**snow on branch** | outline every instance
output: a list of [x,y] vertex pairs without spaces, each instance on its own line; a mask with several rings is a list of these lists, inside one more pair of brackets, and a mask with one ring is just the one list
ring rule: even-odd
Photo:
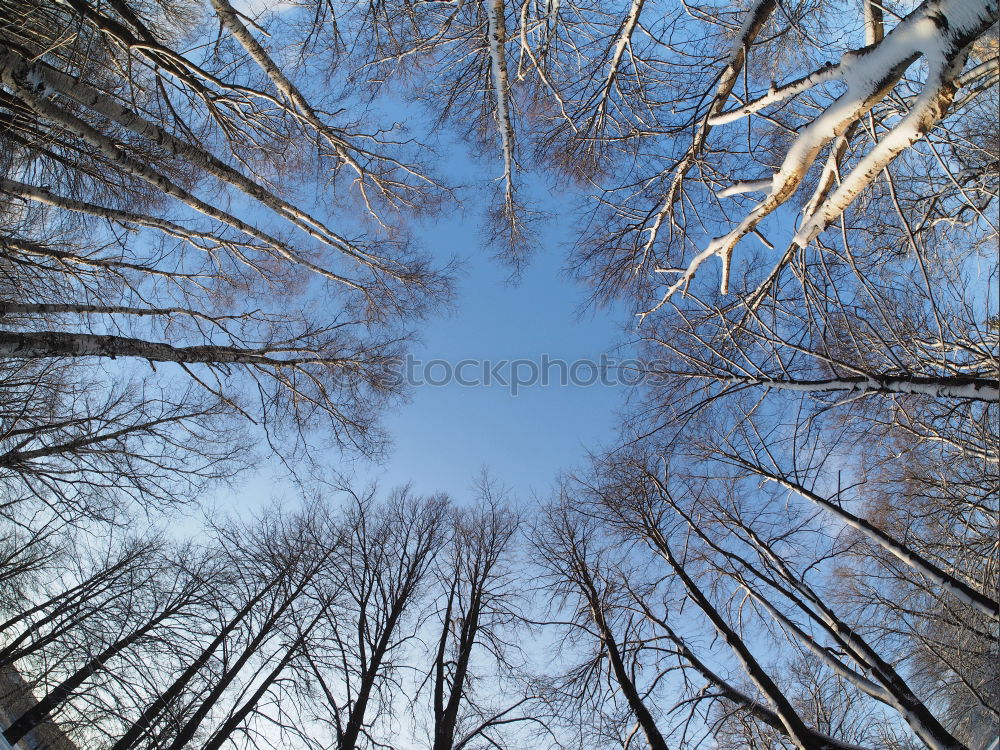
[[[961,76],[972,43],[998,21],[998,0],[925,0],[879,41],[861,49],[845,53],[838,64],[830,64],[782,86],[773,86],[768,93],[736,109],[721,111],[733,87],[719,86],[715,103],[694,140],[703,139],[711,127],[726,124],[792,98],[820,84],[837,80],[847,89],[799,132],[771,180],[767,193],[730,232],[711,241],[685,268],[667,289],[658,304],[640,318],[660,308],[678,291],[687,287],[701,265],[712,256],[722,261],[721,293],[728,293],[729,268],[734,247],[796,192],[824,148],[835,141],[834,152],[842,155],[845,145],[839,141],[891,92],[908,68],[923,56],[929,69],[921,91],[908,112],[844,177],[836,190],[831,190],[835,165],[827,165],[823,188],[807,206],[805,220],[792,240],[792,247],[805,247],[845,211],[886,166],[934,128],[948,112],[959,86],[991,71],[990,62],[970,80]],[[762,189],[768,180],[739,182],[719,193],[721,197]],[[675,172],[675,181],[684,177],[683,164]],[[748,17],[756,17],[760,4],[748,12]],[[731,76],[732,60],[721,79]],[[750,40],[740,39],[741,51]]]

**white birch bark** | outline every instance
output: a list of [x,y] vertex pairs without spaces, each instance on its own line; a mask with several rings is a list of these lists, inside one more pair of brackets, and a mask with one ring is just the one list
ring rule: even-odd
[[368,293],[364,286],[318,265],[307,259],[284,243],[236,217],[201,200],[148,165],[140,163],[120,150],[112,140],[78,118],[60,109],[48,101],[36,95],[16,73],[16,69],[4,64],[0,69],[0,80],[13,88],[18,97],[42,116],[74,133],[99,150],[108,159],[126,172],[146,182],[163,193],[183,203],[199,213],[223,223],[268,245],[279,255],[289,261],[303,266],[320,275],[343,284],[360,292]]
[[318,352],[312,353],[296,347],[275,347],[243,348],[220,345],[175,346],[165,343],[113,335],[101,335],[55,331],[5,331],[0,331],[0,358],[31,359],[62,357],[74,358],[95,356],[114,359],[118,357],[134,357],[153,362],[171,362],[187,364],[232,364],[257,365],[268,369],[308,365],[321,365],[349,369],[356,368],[363,363],[353,357],[324,355]]
[[939,398],[970,399],[991,402],[1000,401],[1000,381],[988,378],[957,376],[878,376],[872,375],[810,380],[772,379],[763,377],[712,375],[690,375],[694,377],[704,378],[731,385],[759,386],[802,393],[842,392],[923,395]]
[[728,233],[712,241],[681,270],[679,278],[669,286],[652,312],[667,302],[675,293],[687,287],[705,261],[718,256],[722,265],[721,293],[728,293],[729,267],[735,245],[794,194],[824,147],[844,134],[890,92],[910,65],[922,55],[928,59],[929,71],[921,93],[911,110],[848,174],[837,189],[828,194],[831,180],[827,176],[821,198],[793,239],[793,246],[804,247],[840,216],[885,167],[933,128],[946,114],[953,99],[969,45],[997,21],[998,7],[996,0],[926,0],[879,41],[863,49],[845,54],[837,65],[828,66],[768,93],[751,104],[726,112],[710,113],[705,128],[730,122],[798,94],[821,83],[838,80],[848,89],[799,133],[774,176],[770,192]]
[[156,124],[117,103],[113,98],[40,62],[29,64],[13,52],[0,58],[0,66],[11,70],[12,74],[24,80],[39,80],[52,89],[111,120],[167,149],[172,155],[184,158],[197,168],[235,187],[283,217],[314,238],[365,264],[389,272],[393,270],[378,263],[369,255],[330,229],[316,218],[266,189],[203,149],[180,139]]
[[[227,0],[211,0],[213,7],[222,23],[264,72],[272,83],[293,106],[293,112],[334,149],[338,157],[357,174],[359,190],[370,213],[377,218],[377,213],[371,203],[365,183],[368,178],[378,183],[378,179],[362,167],[353,154],[356,149],[347,140],[321,119],[307,99],[284,73],[241,20],[239,14]],[[337,238],[339,242],[345,243],[351,254],[365,255],[341,238]],[[393,162],[394,166],[403,167],[399,163]]]
[[513,178],[515,166],[514,153],[515,137],[509,99],[509,82],[505,51],[506,35],[503,0],[487,0],[487,36],[492,84],[495,100],[495,111],[503,161],[503,175],[505,202],[508,212],[512,214],[514,207],[514,187]]

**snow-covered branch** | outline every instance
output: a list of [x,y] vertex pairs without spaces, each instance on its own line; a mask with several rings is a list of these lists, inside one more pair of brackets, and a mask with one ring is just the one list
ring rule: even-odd
[[[695,146],[711,126],[724,124],[796,96],[820,84],[837,80],[847,89],[797,134],[773,177],[768,193],[730,232],[711,241],[687,263],[679,278],[668,286],[655,310],[691,282],[700,266],[711,257],[718,257],[722,264],[721,292],[728,292],[729,269],[734,246],[794,195],[824,147],[842,137],[891,92],[908,68],[921,56],[927,60],[928,72],[921,91],[909,112],[841,179],[839,187],[831,191],[835,167],[826,170],[803,223],[792,240],[793,246],[804,247],[840,216],[868,185],[895,159],[925,135],[946,115],[960,83],[961,74],[971,45],[998,20],[998,3],[994,0],[925,0],[881,39],[865,48],[846,53],[838,64],[825,67],[771,91],[746,105],[726,112],[712,112],[695,138]],[[721,192],[727,196],[745,192],[744,182]],[[714,101],[724,103],[731,91],[720,88]],[[834,149],[839,153],[847,143],[840,141]],[[686,170],[674,173],[682,179]]]

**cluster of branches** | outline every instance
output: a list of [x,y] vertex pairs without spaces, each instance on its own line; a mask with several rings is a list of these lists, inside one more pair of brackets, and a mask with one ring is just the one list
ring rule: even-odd
[[197,540],[181,543],[148,534],[71,547],[36,541],[24,546],[4,538],[0,670],[18,679],[3,681],[4,736],[13,745],[55,722],[75,746],[93,748],[290,747],[347,749],[389,747],[401,736],[412,735],[415,745],[439,750],[546,743],[536,699],[518,673],[521,596],[511,574],[520,519],[485,481],[475,509],[460,509],[442,497],[420,498],[403,489],[383,499],[342,489],[337,499],[316,500],[295,512],[274,510],[252,520],[218,522]]
[[7,510],[23,498],[39,498],[60,516],[105,515],[100,507],[118,504],[122,490],[153,503],[191,496],[205,481],[231,475],[247,462],[235,432],[254,423],[291,455],[317,424],[325,440],[369,452],[378,448],[377,413],[401,386],[392,367],[413,321],[446,291],[446,281],[392,227],[402,213],[429,209],[440,191],[410,159],[414,154],[391,132],[321,108],[337,91],[309,98],[276,61],[285,50],[266,47],[259,31],[224,0],[208,9],[195,2],[43,2],[39,0],[4,0],[0,9],[0,349],[3,459]]
[[[41,699],[12,720],[10,739],[50,715],[110,748],[246,743],[300,742],[347,748],[384,742],[414,673],[435,750],[503,742],[496,730],[548,716],[578,731],[581,746],[860,748],[983,748],[997,732],[1000,331],[997,320],[998,61],[996,0],[711,3],[634,0],[295,2],[288,11],[305,29],[292,40],[277,14],[256,24],[224,0],[195,3],[0,0],[0,137],[5,145],[0,256],[3,501],[12,589],[6,647]],[[594,206],[570,262],[601,300],[623,299],[639,317],[641,348],[662,366],[623,427],[628,446],[597,461],[592,474],[570,481],[534,530],[534,546],[570,666],[544,683],[546,712],[529,712],[531,690],[500,706],[470,699],[473,642],[507,665],[502,634],[467,639],[471,614],[489,602],[498,624],[516,620],[508,597],[473,594],[478,567],[461,562],[507,522],[451,518],[435,501],[368,514],[364,500],[343,517],[274,518],[252,530],[220,526],[214,551],[159,552],[90,586],[105,560],[35,599],[67,522],[114,516],[120,494],[170,503],[180,476],[193,492],[247,460],[234,446],[239,417],[304,426],[321,413],[339,441],[369,447],[375,408],[395,388],[388,369],[406,321],[443,291],[443,281],[407,249],[390,216],[432,204],[439,192],[389,130],[340,120],[283,70],[295,54],[307,74],[314,60],[376,90],[406,76],[435,117],[500,154],[493,214],[509,258],[520,263],[530,234],[525,162],[538,163],[593,190]],[[325,175],[332,204],[313,210],[294,172]],[[414,610],[384,604],[417,581],[436,581]],[[346,194],[367,222],[338,215],[339,231],[325,212]],[[419,634],[429,660],[413,671],[401,658]],[[183,386],[154,370],[159,361],[181,370]],[[151,376],[120,361],[149,361]]]
[[[760,3],[728,27],[738,41],[689,126],[688,149],[667,169],[607,198],[599,237],[583,261],[603,295],[626,294],[641,317],[640,347],[658,366],[623,427],[626,446],[601,457],[590,472],[569,481],[535,534],[556,608],[565,615],[569,667],[557,682],[562,706],[574,709],[580,731],[605,738],[609,746],[775,748],[989,748],[1000,730],[999,480],[1000,337],[997,322],[996,4],[926,2],[893,11],[887,3],[864,3],[866,46],[799,74],[784,75],[815,51],[828,60],[834,45],[824,4]],[[784,251],[763,236],[764,218],[773,213],[787,225],[801,185],[802,215]],[[755,190],[766,196],[731,221],[723,199]],[[738,241],[757,232],[767,251],[745,253],[741,273],[735,273]],[[739,119],[748,119],[744,147],[717,132]],[[760,71],[790,82],[754,89],[754,58]],[[726,176],[734,170],[768,172],[762,180],[739,181]],[[705,260],[720,258],[720,276],[706,279]],[[647,271],[669,275],[667,284],[642,282]],[[825,98],[819,87],[836,80],[841,85]],[[743,97],[732,93],[742,75]]]
[[[498,209],[515,244],[532,207],[519,197],[528,158],[592,188],[595,205],[569,260],[600,301],[623,300],[639,316],[639,347],[659,368],[622,427],[626,446],[600,459],[591,474],[570,481],[535,535],[573,666],[550,685],[559,716],[576,720],[584,745],[671,747],[704,743],[736,747],[988,747],[998,729],[998,546],[1000,350],[996,295],[1000,150],[996,1],[715,2],[491,2],[391,2],[339,8],[342,29],[355,28],[356,75],[374,84],[409,75],[432,112],[500,153]],[[333,5],[312,2],[318,17],[332,18]]]
[[[982,473],[982,462],[950,456],[948,465],[916,441],[905,447],[907,470],[883,462],[879,476],[856,476],[856,451],[827,444],[824,434],[773,435],[775,416],[757,412],[738,425],[702,432],[698,451],[619,452],[598,463],[591,474],[568,483],[534,533],[537,556],[544,564],[553,605],[564,613],[569,666],[555,683],[562,707],[576,709],[581,731],[607,737],[608,746],[845,748],[988,747],[1000,728],[1000,606],[998,599],[996,477]],[[857,432],[845,426],[838,436],[845,442]]]
[[[996,235],[996,222],[990,218],[996,186],[997,3],[992,0],[833,3],[810,1],[693,4],[668,0],[619,2],[504,0],[489,2],[393,2],[342,4],[306,0],[313,21],[333,30],[334,50],[351,56],[355,77],[377,87],[405,77],[433,114],[500,155],[495,210],[517,261],[533,206],[520,195],[530,165],[542,165],[591,187],[596,209],[570,262],[603,300],[623,294],[639,314],[660,309],[718,258],[720,274],[709,282],[728,292],[736,247],[745,237],[764,244],[772,256],[761,260],[751,255],[737,266],[762,293],[828,229],[842,223],[848,235],[875,242],[890,254],[903,247],[926,255],[928,242],[971,232],[983,240]],[[789,231],[791,209],[802,209],[800,225]],[[739,196],[756,192],[765,198],[749,203]]]

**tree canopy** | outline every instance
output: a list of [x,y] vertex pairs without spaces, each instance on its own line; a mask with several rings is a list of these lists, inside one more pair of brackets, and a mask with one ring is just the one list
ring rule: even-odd
[[[601,748],[994,749],[1000,726],[1000,314],[998,310],[1000,71],[997,0],[280,0],[0,0],[0,729],[12,747],[163,748]],[[595,446],[583,468],[553,466],[550,497],[517,498],[484,472],[467,500],[366,486],[326,458],[379,459],[387,449],[379,418],[409,393],[398,366],[427,319],[452,305],[463,278],[446,249],[417,241],[417,223],[451,221],[465,194],[483,215],[481,248],[512,281],[529,275],[547,225],[574,224],[565,266],[597,315],[626,314],[627,346],[643,365],[610,445]],[[244,481],[269,456],[289,470],[283,502],[260,512],[198,513],[198,504],[223,483]],[[439,149],[442,134],[490,167],[462,186]],[[545,186],[557,193],[555,216],[536,196]],[[195,531],[166,531],[185,514]]]

